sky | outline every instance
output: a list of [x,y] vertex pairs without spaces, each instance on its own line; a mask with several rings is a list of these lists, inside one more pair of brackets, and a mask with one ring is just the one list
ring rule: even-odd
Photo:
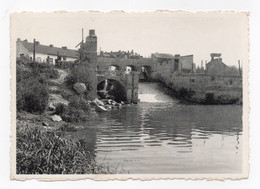
[[11,44],[14,45],[17,38],[26,39],[31,43],[34,38],[44,45],[52,44],[57,47],[66,46],[71,49],[75,49],[76,45],[81,41],[81,33],[83,27],[84,31],[84,38],[87,37],[89,29],[95,29],[98,40],[98,50],[109,51],[116,51],[120,50],[131,51],[132,49],[145,57],[151,56],[154,52],[187,55],[194,54],[194,64],[201,65],[201,61],[210,60],[210,53],[222,53],[223,62],[228,65],[238,66],[238,59],[244,64],[248,62],[248,18],[246,13],[224,12],[220,13],[214,12],[209,13],[167,12],[141,13],[125,13],[121,12],[107,13],[103,13],[91,12],[93,13],[80,12],[74,13],[59,12],[57,13],[14,13],[11,17]]

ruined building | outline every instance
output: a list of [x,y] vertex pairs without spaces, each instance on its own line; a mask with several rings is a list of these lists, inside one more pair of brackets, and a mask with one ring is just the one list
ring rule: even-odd
[[229,67],[227,65],[222,62],[221,54],[219,53],[212,53],[210,54],[211,58],[211,61],[206,64],[206,73],[210,75],[225,75],[227,71],[228,73]]

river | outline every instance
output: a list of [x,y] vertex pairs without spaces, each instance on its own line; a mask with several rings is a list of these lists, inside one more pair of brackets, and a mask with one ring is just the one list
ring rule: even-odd
[[177,100],[166,95],[161,91],[159,83],[139,83],[139,95],[140,101],[137,105],[125,106],[119,110],[114,110],[100,114],[96,120],[89,121],[83,124],[84,129],[69,134],[72,138],[87,139],[89,149],[95,156],[97,163],[102,164],[109,165],[110,167],[124,173],[137,174],[163,174],[184,173],[188,174],[195,173],[238,173],[242,171],[242,109],[242,105],[192,105],[182,104]]

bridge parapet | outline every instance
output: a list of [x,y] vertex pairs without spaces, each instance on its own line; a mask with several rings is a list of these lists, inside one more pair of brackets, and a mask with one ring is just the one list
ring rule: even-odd
[[139,71],[140,73],[142,66],[150,67],[152,71],[153,64],[152,63],[152,59],[150,58],[129,59],[121,58],[100,57],[97,57],[97,64],[98,70],[103,71],[105,71],[109,69],[109,66],[113,66],[117,67],[117,69],[121,71],[125,71],[127,66],[133,67],[135,68],[134,71]]

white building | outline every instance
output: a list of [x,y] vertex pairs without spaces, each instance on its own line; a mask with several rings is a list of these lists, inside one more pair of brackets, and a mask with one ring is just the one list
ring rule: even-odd
[[[41,45],[37,40],[35,43],[35,60],[38,62],[44,62],[52,64],[55,64],[55,59],[59,59],[63,61],[73,61],[77,60],[77,51],[75,50],[68,49],[65,46],[61,48],[55,47],[52,45],[47,46],[45,45]],[[33,60],[33,52],[34,44],[25,40],[21,41],[19,37],[16,42],[16,57],[18,58],[22,56],[26,57],[30,60]]]

